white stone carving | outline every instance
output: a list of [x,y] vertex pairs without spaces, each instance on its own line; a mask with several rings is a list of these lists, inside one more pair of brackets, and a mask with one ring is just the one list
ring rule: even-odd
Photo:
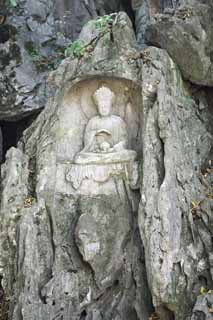
[[127,149],[128,145],[128,135],[126,125],[124,121],[121,117],[111,114],[111,110],[115,99],[115,95],[109,88],[102,86],[95,93],[93,98],[98,110],[99,114],[90,119],[86,127],[84,135],[84,149],[78,153],[75,158],[75,164],[105,164],[135,161],[137,155],[135,151]]

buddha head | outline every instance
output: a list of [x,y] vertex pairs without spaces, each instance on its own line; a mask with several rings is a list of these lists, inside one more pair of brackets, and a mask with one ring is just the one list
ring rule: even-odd
[[115,99],[115,94],[107,87],[103,86],[101,87],[95,91],[93,98],[94,98],[94,101],[97,106],[99,114],[104,117],[108,116],[111,112],[112,107]]

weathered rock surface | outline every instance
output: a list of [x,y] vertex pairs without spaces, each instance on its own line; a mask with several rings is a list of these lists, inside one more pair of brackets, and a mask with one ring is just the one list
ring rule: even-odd
[[144,101],[143,140],[143,179],[140,210],[139,215],[139,224],[145,251],[148,279],[154,303],[161,319],[173,319],[173,315],[176,320],[190,319],[190,313],[196,298],[200,293],[199,289],[203,286],[210,290],[212,286],[212,246],[211,241],[212,231],[212,201],[208,195],[212,185],[201,176],[201,168],[209,154],[212,144],[212,137],[203,119],[209,113],[207,104],[200,108],[202,98],[194,99],[189,90],[182,80],[179,71],[167,53],[163,50],[149,47],[144,54],[146,58],[143,69],[143,97]]
[[[213,158],[212,127],[213,116],[211,87],[207,88],[183,81],[181,74],[188,80],[197,84],[212,86],[210,57],[211,31],[209,1],[132,1],[131,7],[128,1],[56,1],[38,2],[26,0],[19,3],[16,17],[9,14],[6,23],[1,25],[0,35],[2,80],[8,80],[0,83],[2,96],[0,119],[16,120],[43,107],[48,97],[54,92],[45,109],[25,133],[17,148],[13,148],[8,151],[2,170],[0,257],[0,274],[5,296],[10,296],[9,320],[51,320],[55,319],[104,320],[148,320],[155,307],[156,312],[150,319],[175,320],[212,320],[213,256],[212,242],[213,182],[213,164],[208,160]],[[79,37],[80,48],[77,53],[73,51],[48,78],[53,89],[46,91],[46,78],[50,67],[55,66],[66,43],[76,38],[85,22],[91,18],[118,10],[131,10],[132,5],[136,15],[135,25],[139,43],[145,46],[145,31],[149,42],[168,50],[151,47],[142,52],[138,52],[133,29],[130,21],[125,14],[114,15],[102,24],[91,21],[83,29]],[[115,95],[116,99],[108,122],[97,112],[94,102],[94,93],[101,87],[108,87]],[[89,138],[96,131],[98,138],[94,145]],[[109,137],[113,132],[114,140],[121,143],[117,146]],[[185,57],[190,56],[191,61],[186,66]],[[185,33],[189,36],[186,46]],[[126,138],[125,129],[128,133],[128,144]],[[53,54],[53,61],[47,60]]]
[[60,50],[60,45],[57,45],[56,39],[57,37],[57,29],[53,15],[52,11],[52,5],[51,1],[43,2],[38,1],[36,4],[32,1],[18,2],[17,8],[10,8],[6,2],[4,12],[6,19],[4,24],[0,25],[0,65],[1,69],[0,88],[0,120],[16,120],[40,109],[45,105],[47,96],[49,95],[45,82],[46,71],[53,65],[46,58],[54,53],[54,46]]
[[193,310],[193,315],[191,319],[194,320],[201,320],[199,319],[211,320],[213,316],[212,314],[213,312],[212,305],[213,307],[213,296],[211,292],[210,294],[200,295],[197,300],[197,302]]
[[65,48],[69,43],[77,38],[84,24],[90,20],[100,15],[106,14],[120,10],[127,10],[131,13],[131,6],[120,1],[114,1],[74,0],[70,1],[64,0],[61,1],[57,0],[37,1],[31,0],[17,1],[17,6],[14,8],[9,5],[9,1],[2,0],[0,4],[0,85],[0,120],[4,120],[15,121],[39,110],[45,106],[47,100],[52,94],[52,93],[46,82],[47,74],[56,68],[64,57]]
[[135,14],[135,25],[138,45],[143,48],[147,45],[145,36],[146,30],[150,25],[155,17],[156,14],[162,13],[166,10],[172,14],[179,4],[179,0],[161,0],[163,1],[157,0],[132,0],[132,9],[134,10]]
[[[112,112],[125,120],[129,135],[129,146],[138,153],[140,162],[142,149],[140,131],[141,87],[141,75],[140,60],[136,59],[137,55],[135,39],[131,24],[126,15],[120,13],[104,32],[99,32],[91,22],[82,32],[80,39],[94,46],[79,59],[74,57],[66,59],[49,80],[58,88],[55,96],[30,128],[25,132],[23,141],[17,149],[13,148],[8,152],[6,162],[3,169],[2,218],[2,228],[4,232],[1,238],[1,270],[5,291],[9,290],[12,296],[11,301],[10,319],[16,320],[23,319],[87,319],[146,320],[153,309],[146,278],[143,249],[138,230],[137,223],[138,190],[130,190],[128,180],[124,179],[126,164],[118,163],[107,165],[81,165],[75,163],[75,157],[83,148],[84,127],[96,113],[91,96],[99,86],[109,86],[117,98]],[[108,176],[103,175],[107,168]]]
[[147,28],[145,36],[148,44],[160,47],[166,50],[179,67],[185,79],[199,85],[209,86],[213,86],[213,65],[212,56],[213,34],[213,29],[212,25],[213,17],[212,1],[183,1],[174,13],[169,11],[162,14],[155,15],[150,24]]

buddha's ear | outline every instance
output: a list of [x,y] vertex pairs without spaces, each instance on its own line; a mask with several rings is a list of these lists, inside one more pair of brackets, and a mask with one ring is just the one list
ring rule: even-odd
[[96,107],[98,107],[98,104],[97,99],[95,93],[97,90],[93,93],[92,98],[92,99]]
[[112,90],[112,107],[114,105],[116,98],[115,94]]

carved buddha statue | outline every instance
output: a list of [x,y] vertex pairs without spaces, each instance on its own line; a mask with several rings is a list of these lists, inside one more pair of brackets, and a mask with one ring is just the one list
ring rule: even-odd
[[135,160],[136,156],[136,152],[132,150],[127,150],[128,142],[128,135],[126,125],[124,121],[121,117],[111,114],[111,110],[115,99],[115,94],[108,88],[103,86],[95,92],[93,97],[99,114],[90,119],[86,127],[84,135],[84,149],[78,153],[75,158],[75,163],[82,164],[99,164],[123,162],[127,162]]

